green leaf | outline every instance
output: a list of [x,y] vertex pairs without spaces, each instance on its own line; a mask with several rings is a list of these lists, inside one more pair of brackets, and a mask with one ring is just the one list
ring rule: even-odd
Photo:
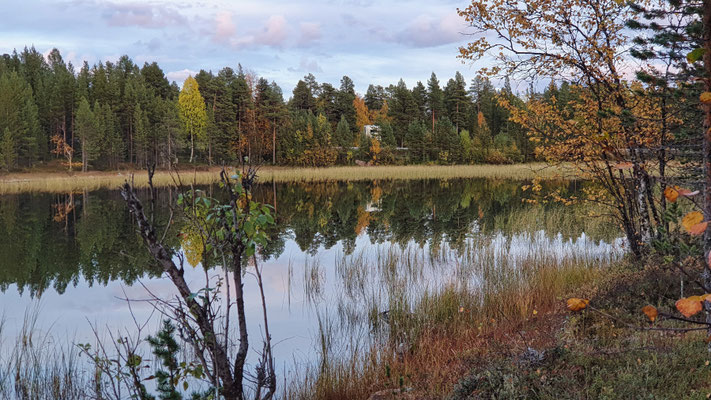
[[243,227],[244,232],[249,236],[252,236],[254,233],[255,232],[254,225],[251,221],[247,220],[249,221],[245,221]]
[[697,48],[687,54],[687,59],[689,63],[693,63],[700,60],[704,55],[706,50],[705,48]]
[[183,389],[187,391],[189,386],[188,382],[187,381],[183,381]]

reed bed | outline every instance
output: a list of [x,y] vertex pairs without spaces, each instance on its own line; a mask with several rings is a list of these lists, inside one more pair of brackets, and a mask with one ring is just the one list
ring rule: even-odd
[[59,342],[57,337],[50,334],[51,329],[44,331],[37,325],[39,308],[31,308],[26,311],[22,324],[13,342],[7,342],[8,336],[5,320],[0,321],[0,399],[9,400],[63,399],[70,400],[88,398],[90,384],[89,373],[79,359],[78,349],[69,340],[65,343]]
[[[314,340],[315,362],[296,366],[292,375],[284,376],[281,398],[293,400],[308,399],[366,399],[375,392],[386,389],[399,391],[415,390],[433,398],[443,398],[467,371],[468,361],[481,355],[497,336],[538,328],[546,319],[545,315],[562,302],[560,297],[598,276],[623,257],[625,249],[621,239],[609,243],[595,241],[584,235],[572,239],[539,231],[514,234],[474,235],[460,248],[451,248],[444,244],[435,247],[388,243],[366,246],[352,254],[338,254],[334,269],[328,272],[318,260],[303,263],[303,289],[316,314],[317,325]],[[30,311],[13,342],[1,343],[10,338],[0,322],[0,399],[28,399],[47,398],[80,399],[89,396],[96,378],[86,362],[79,360],[76,346],[62,343],[36,327],[37,314]]]
[[325,302],[330,307],[336,304],[338,320],[331,320],[326,330],[321,327],[319,344],[316,349],[321,361],[314,366],[298,369],[299,373],[286,388],[284,397],[288,399],[366,399],[379,389],[412,390],[437,398],[445,396],[460,376],[466,372],[464,360],[488,345],[492,336],[523,325],[555,308],[562,295],[597,277],[608,266],[618,261],[624,255],[624,244],[620,239],[611,244],[593,241],[584,235],[575,239],[563,239],[562,234],[550,238],[540,231],[506,236],[502,234],[471,238],[463,249],[453,249],[445,246],[435,249],[407,245],[403,247],[386,245],[339,257],[336,263],[336,275],[340,282],[339,299]]
[[[355,166],[339,166],[323,168],[262,167],[259,172],[260,182],[312,182],[335,181],[401,180],[472,178],[529,179],[536,177],[550,178],[559,177],[563,169],[540,163],[529,164],[433,166],[426,165],[361,167]],[[71,192],[90,191],[107,188],[116,188],[128,180],[132,180],[137,187],[144,187],[149,184],[146,171],[137,171],[72,173],[44,172],[0,175],[0,194],[32,192],[64,193]],[[167,186],[174,185],[179,177],[183,183],[208,184],[219,181],[219,167],[203,170],[182,170],[177,173],[168,171],[157,171],[153,179],[154,186]]]

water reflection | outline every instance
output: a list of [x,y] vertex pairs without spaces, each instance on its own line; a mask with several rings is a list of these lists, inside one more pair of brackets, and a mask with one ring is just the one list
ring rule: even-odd
[[[593,240],[610,240],[618,235],[608,221],[588,217],[590,210],[585,206],[565,206],[558,204],[530,204],[523,201],[522,182],[499,180],[474,179],[467,180],[352,183],[333,182],[327,183],[260,185],[254,190],[257,200],[275,205],[278,223],[270,233],[273,241],[262,251],[264,259],[275,259],[282,255],[288,242],[294,242],[302,252],[312,255],[341,243],[345,255],[355,252],[358,235],[365,235],[370,243],[396,243],[402,246],[411,243],[436,249],[445,244],[451,249],[463,250],[467,239],[474,234],[510,234],[542,230],[550,237],[560,234],[562,239],[577,238],[583,231]],[[132,222],[118,192],[105,190],[90,193],[56,194],[24,194],[0,196],[0,235],[8,240],[0,241],[0,289],[6,291],[12,284],[19,291],[39,295],[51,286],[60,294],[83,278],[88,284],[105,284],[116,280],[131,284],[139,277],[156,277],[159,273],[137,236]],[[176,193],[170,189],[159,190],[153,214],[157,225],[165,227],[169,218],[169,210]],[[165,233],[167,243],[177,251],[184,245],[178,236],[183,223],[178,217]],[[556,189],[569,194],[575,194],[583,184],[578,182],[547,182],[543,192]],[[205,187],[209,191],[219,192],[216,187]]]
[[[484,305],[488,295],[513,282],[526,282],[536,264],[558,267],[580,263],[597,266],[620,258],[624,244],[617,239],[619,232],[607,219],[589,217],[595,210],[591,206],[530,203],[521,188],[524,182],[475,179],[469,180],[348,183],[341,182],[265,185],[255,187],[255,199],[274,205],[278,223],[270,230],[271,242],[261,253],[271,330],[276,347],[273,354],[287,376],[298,368],[368,348],[376,340],[386,340],[388,333],[377,330],[387,313],[410,310],[426,293],[473,288],[470,300]],[[84,342],[91,336],[87,320],[98,326],[129,328],[134,318],[149,318],[153,309],[147,303],[137,303],[131,315],[123,298],[144,299],[146,291],[171,297],[175,290],[154,264],[136,232],[136,228],[118,192],[106,190],[87,193],[51,194],[24,194],[0,196],[0,270],[2,310],[10,328],[22,326],[23,312],[40,298],[44,310],[40,317],[53,331]],[[177,193],[172,189],[160,189],[153,203],[147,191],[139,193],[166,243],[196,266],[202,258],[182,232],[187,223],[178,215],[169,216]],[[542,194],[555,190],[562,195],[576,195],[586,183],[545,181]],[[261,307],[256,301],[246,303],[251,337],[260,338]],[[204,279],[203,268],[186,268],[188,283],[199,285]],[[245,298],[256,299],[259,293],[252,279],[245,283]],[[218,198],[218,187],[202,188]],[[210,258],[201,260],[206,267],[214,265]],[[461,305],[455,303],[448,312],[457,312]]]

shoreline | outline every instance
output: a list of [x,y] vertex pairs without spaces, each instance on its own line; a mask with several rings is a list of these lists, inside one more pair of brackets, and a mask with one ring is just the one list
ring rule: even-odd
[[[261,182],[317,182],[338,181],[397,180],[476,178],[489,178],[523,180],[538,178],[550,179],[563,177],[564,168],[543,163],[527,163],[525,164],[493,165],[489,164],[444,166],[436,165],[382,166],[361,167],[357,166],[337,166],[320,168],[298,167],[262,167],[258,173]],[[146,170],[126,170],[124,171],[93,171],[87,172],[53,171],[23,172],[0,175],[0,194],[30,193],[34,192],[57,193],[88,190],[89,191],[120,186],[125,181],[132,178],[136,187],[144,187],[148,185]],[[155,186],[160,187],[174,185],[178,177],[184,183],[206,184],[218,182],[220,167],[214,167],[206,169],[179,170],[176,175],[175,171],[157,170],[153,178]]]

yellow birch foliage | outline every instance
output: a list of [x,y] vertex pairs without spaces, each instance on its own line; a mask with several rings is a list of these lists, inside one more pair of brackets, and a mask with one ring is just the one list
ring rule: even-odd
[[356,113],[356,125],[359,132],[362,132],[365,125],[372,125],[371,114],[369,110],[362,97],[356,96],[353,101],[353,105],[355,109]]

